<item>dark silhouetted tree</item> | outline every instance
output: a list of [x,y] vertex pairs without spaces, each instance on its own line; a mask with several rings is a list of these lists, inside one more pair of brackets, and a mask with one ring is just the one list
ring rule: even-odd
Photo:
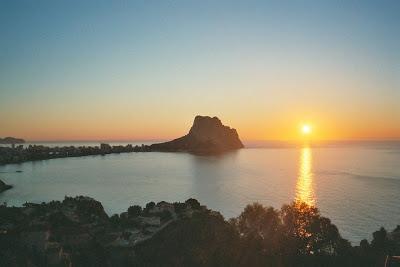
[[132,206],[131,205],[128,209],[128,213],[129,217],[135,217],[139,216],[142,212],[142,208],[140,206],[136,205]]
[[200,207],[200,203],[195,199],[191,198],[185,201],[187,202],[185,202],[188,206],[189,204],[191,208],[194,209],[199,209]]

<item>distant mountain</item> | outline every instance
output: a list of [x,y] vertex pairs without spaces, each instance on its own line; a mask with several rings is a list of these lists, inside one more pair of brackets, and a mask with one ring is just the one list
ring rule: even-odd
[[231,150],[239,149],[244,147],[240,140],[236,130],[227,126],[224,126],[220,120],[216,117],[202,116],[196,116],[193,124],[188,134],[184,136],[168,142],[154,144],[150,145],[150,151],[167,151],[171,152],[176,151],[181,151],[199,154],[215,154],[225,152]]
[[6,137],[4,138],[0,138],[0,144],[16,144],[25,143],[25,141],[26,140],[12,137]]

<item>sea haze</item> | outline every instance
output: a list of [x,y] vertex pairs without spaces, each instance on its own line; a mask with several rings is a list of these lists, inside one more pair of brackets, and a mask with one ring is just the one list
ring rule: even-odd
[[[247,203],[258,202],[278,208],[283,204],[298,199],[317,205],[323,215],[329,217],[338,227],[342,235],[354,243],[358,243],[363,238],[371,239],[371,233],[382,225],[391,231],[400,221],[400,142],[345,142],[309,147],[257,144],[247,144],[248,148],[218,156],[198,156],[185,153],[131,153],[56,159],[10,165],[0,166],[0,179],[15,187],[0,194],[0,201],[19,206],[26,202],[36,202],[60,200],[65,196],[88,195],[102,202],[108,214],[124,212],[130,205],[137,204],[144,205],[150,201],[183,201],[192,196],[212,209],[219,211],[227,218],[238,216]],[[97,141],[83,143],[57,143],[52,145],[99,145]]]

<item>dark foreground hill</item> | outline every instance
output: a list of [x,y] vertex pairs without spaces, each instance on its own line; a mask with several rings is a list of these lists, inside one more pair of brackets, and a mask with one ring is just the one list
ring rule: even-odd
[[153,144],[149,147],[153,151],[180,151],[203,154],[213,154],[225,152],[231,150],[239,149],[244,147],[240,140],[236,130],[227,126],[223,125],[221,121],[216,117],[202,116],[196,116],[192,126],[188,134],[184,136],[168,142]]
[[383,228],[373,234],[372,243],[362,240],[359,246],[352,247],[349,242],[341,237],[336,226],[331,223],[329,219],[321,216],[317,209],[300,203],[284,206],[279,210],[257,204],[248,205],[239,217],[227,221],[218,213],[208,209],[193,198],[183,203],[149,202],[144,209],[139,206],[130,206],[126,212],[109,217],[104,211],[101,203],[87,197],[65,198],[63,202],[55,201],[39,204],[26,204],[20,208],[0,205],[0,266],[257,266],[383,266],[387,255],[395,255],[400,253],[400,226],[393,233],[387,233]]

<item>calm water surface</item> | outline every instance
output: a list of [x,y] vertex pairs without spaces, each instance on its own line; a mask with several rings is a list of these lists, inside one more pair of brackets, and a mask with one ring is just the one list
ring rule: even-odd
[[12,165],[0,166],[0,178],[9,184],[15,185],[13,189],[0,194],[0,201],[19,206],[26,202],[39,202],[57,199],[62,200],[64,196],[87,195],[101,201],[106,211],[110,214],[124,212],[129,205],[136,204],[144,205],[150,201],[183,201],[190,197],[196,198],[208,207],[219,211],[227,218],[237,216],[247,204],[257,201],[277,208],[296,199],[318,206],[324,216],[328,216],[339,228],[342,235],[353,242],[358,242],[365,237],[369,239],[372,232],[383,226],[390,230],[400,223],[400,147],[391,145],[382,147],[368,146],[347,146],[324,148],[250,148],[219,156],[197,156],[184,153],[136,153],[57,159]]

